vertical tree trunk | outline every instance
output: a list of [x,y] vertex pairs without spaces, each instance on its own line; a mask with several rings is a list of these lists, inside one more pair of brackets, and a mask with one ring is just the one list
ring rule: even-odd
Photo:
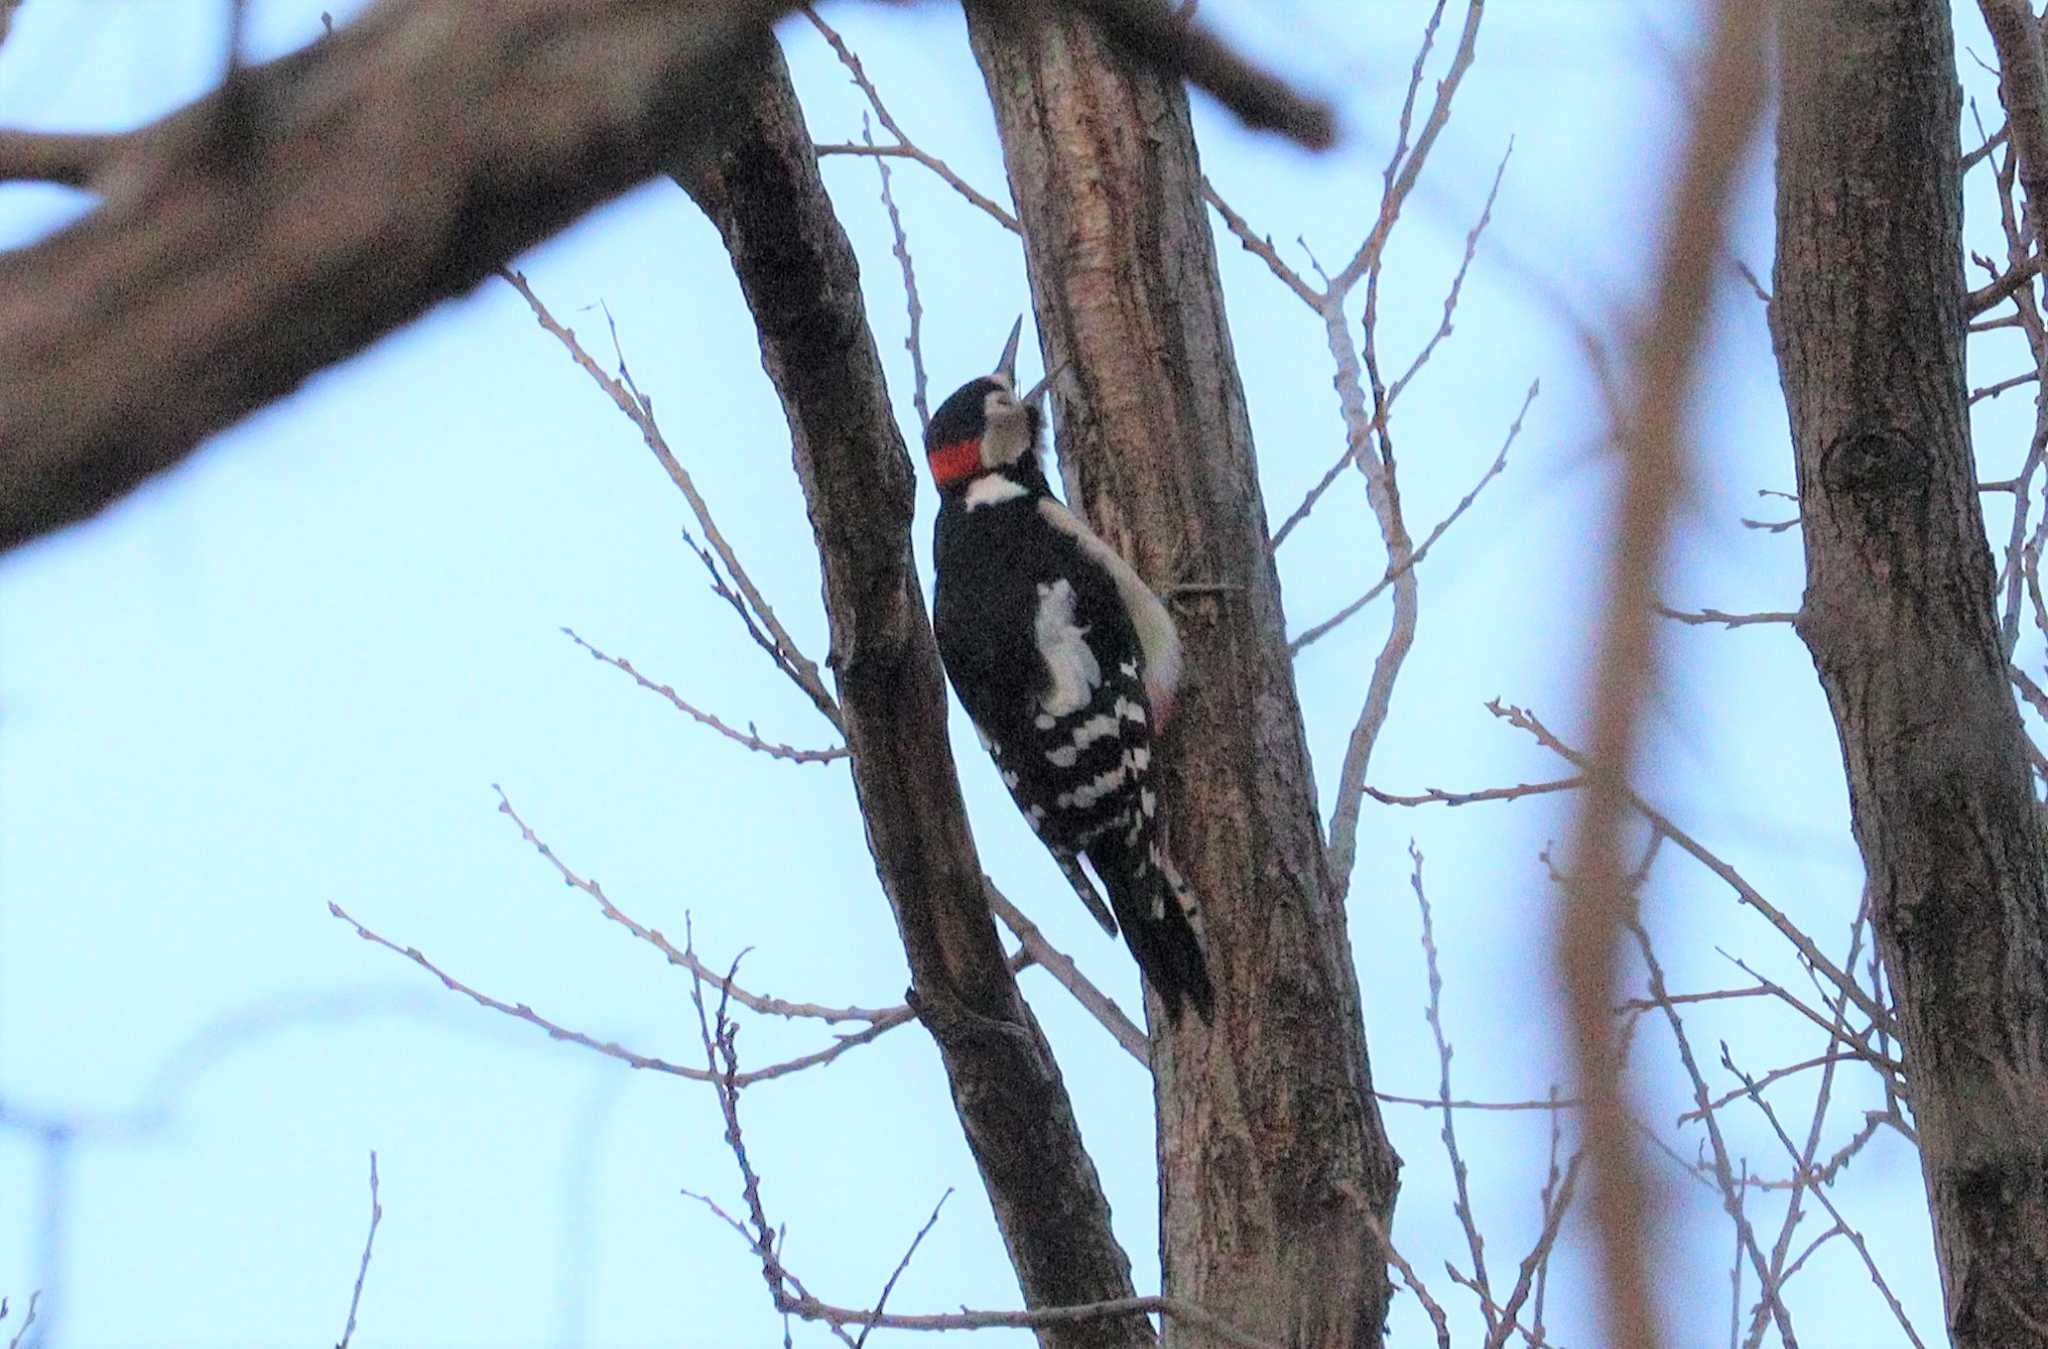
[[[1199,596],[1176,602],[1190,671],[1163,757],[1172,848],[1203,907],[1206,946],[1219,993],[1215,1026],[1152,1017],[1166,1292],[1228,1315],[1246,1331],[1302,1349],[1379,1344],[1389,1290],[1384,1255],[1368,1221],[1389,1219],[1399,1167],[1374,1103],[1356,982],[1342,905],[1333,903],[1246,411],[1227,328],[1184,89],[1116,56],[1087,21],[1058,15],[1033,32],[1014,33],[987,4],[969,0],[970,33],[994,103],[1025,239],[1034,303],[1048,363],[1073,362],[1057,389],[1056,427],[1070,498],[1158,590],[1198,583]],[[1169,1325],[1168,1339],[1196,1338]]]
[[2044,854],[1992,604],[1993,579],[1970,449],[1965,380],[1958,94],[1947,0],[1792,0],[1782,8],[1783,91],[1777,185],[1778,250],[1772,324],[1795,444],[1809,583],[1799,625],[1836,718],[1878,942],[1897,1005],[1951,1334],[1962,1349],[2048,1344],[2048,900],[2044,900]]
[[[764,364],[783,402],[823,567],[832,656],[855,784],[877,870],[895,913],[914,981],[912,995],[941,1052],[964,1131],[981,1172],[1028,1307],[1075,1305],[1132,1295],[1128,1258],[1111,1233],[1109,1211],[1049,1047],[1019,994],[994,932],[948,746],[946,695],[909,542],[915,483],[862,306],[857,264],[820,181],[812,145],[779,50],[770,41],[763,50],[752,95],[741,100],[722,155],[684,183],[724,237],[759,332]],[[1040,1331],[1042,1345],[1094,1349],[1147,1349],[1156,1341],[1146,1317],[1131,1314]]]

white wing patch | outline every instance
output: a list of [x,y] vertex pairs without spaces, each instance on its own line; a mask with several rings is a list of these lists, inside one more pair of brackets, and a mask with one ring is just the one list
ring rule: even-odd
[[964,495],[964,504],[968,511],[1027,496],[1027,489],[1021,484],[1001,474],[989,474],[978,478],[969,485]]
[[1037,587],[1039,602],[1035,622],[1036,642],[1052,681],[1040,704],[1043,712],[1056,718],[1069,715],[1084,708],[1103,679],[1099,662],[1086,640],[1086,630],[1074,623],[1075,596],[1070,582],[1063,578]]
[[1167,609],[1128,563],[1064,506],[1048,497],[1038,502],[1041,515],[1050,524],[1075,539],[1085,553],[1100,564],[1110,574],[1131,617],[1145,658],[1143,676],[1150,703],[1163,715],[1172,704],[1182,672],[1182,650],[1176,627]]

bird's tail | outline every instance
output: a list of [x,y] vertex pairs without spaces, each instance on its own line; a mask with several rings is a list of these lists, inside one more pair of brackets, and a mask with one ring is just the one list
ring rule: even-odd
[[1214,991],[1194,921],[1195,901],[1152,836],[1129,842],[1114,829],[1087,848],[1088,859],[1108,892],[1110,905],[1142,973],[1160,997],[1170,1020],[1177,1022],[1183,1002],[1192,1003],[1205,1025],[1213,1019]]

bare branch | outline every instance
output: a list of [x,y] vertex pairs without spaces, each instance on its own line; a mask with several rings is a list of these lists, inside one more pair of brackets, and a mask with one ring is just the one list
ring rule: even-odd
[[[1387,390],[1367,434],[1382,433],[1394,405],[1444,339],[1453,331],[1452,321],[1467,271],[1476,253],[1478,239],[1489,221],[1513,142],[1501,159],[1480,216],[1466,236],[1465,250],[1446,296],[1439,325],[1402,374]],[[1364,437],[1347,435],[1345,450],[1275,532],[1270,546],[1277,549],[1297,525],[1304,521],[1344,468],[1354,463],[1366,442]],[[1534,381],[1510,431],[1509,441],[1518,433],[1521,422],[1540,387],[1540,381]],[[1342,297],[1333,292],[1318,303],[1319,311],[1335,305],[1341,311]]]
[[373,1149],[369,1155],[370,1223],[347,1315],[344,1333],[335,1349],[348,1349],[356,1329],[358,1312],[368,1268],[371,1260],[375,1234],[382,1217],[376,1154]]
[[1689,625],[1721,625],[1728,629],[1765,624],[1792,624],[1797,622],[1799,614],[1788,611],[1771,611],[1752,613],[1730,613],[1710,608],[1694,611],[1682,611],[1659,603],[1654,606],[1656,612],[1666,618]]
[[[901,268],[907,305],[908,327],[905,346],[911,358],[913,374],[913,402],[919,416],[921,430],[928,430],[930,422],[927,376],[923,359],[921,339],[922,306],[917,288],[914,266],[901,216],[891,189],[890,170],[886,159],[877,157],[875,163],[879,177],[881,199],[891,226],[894,241],[893,252]],[[871,130],[864,115],[863,120],[863,141],[873,146]]]
[[[900,1261],[885,1283],[875,1305],[874,1314],[879,1317],[885,1312],[888,1299],[900,1277],[905,1271],[925,1237],[935,1226],[946,1201],[954,1191],[949,1187],[935,1205],[930,1216],[913,1238]],[[862,1349],[874,1326],[870,1321],[856,1338],[855,1349]]]
[[646,445],[681,492],[715,552],[752,611],[773,637],[768,646],[771,656],[835,728],[843,729],[837,702],[825,686],[818,667],[802,653],[753,583],[714,521],[690,474],[671,450],[654,417],[651,401],[631,386],[629,374],[616,378],[604,371],[586,351],[571,329],[559,323],[520,273],[500,267],[497,273],[523,297],[541,327],[559,340],[573,359],[639,430]]
[[[329,913],[352,926],[360,938],[403,956],[438,979],[446,988],[484,1007],[536,1027],[555,1040],[584,1047],[635,1068],[708,1083],[714,1079],[703,1070],[635,1052],[612,1041],[603,1041],[544,1017],[526,1003],[508,1003],[477,990],[447,972],[413,946],[401,946],[360,923],[338,905],[330,901]],[[886,1031],[915,1019],[911,1009],[906,1005],[877,1012],[863,1030],[840,1034],[825,1048],[746,1073],[740,1080],[743,1085],[785,1076],[829,1063],[850,1050],[873,1041]],[[733,989],[735,996],[747,996],[741,990]]]
[[602,915],[659,951],[668,963],[720,987],[721,996],[729,997],[757,1013],[790,1019],[805,1018],[829,1022],[852,1021],[874,1022],[901,1012],[902,1008],[836,1007],[791,1002],[750,992],[730,983],[726,977],[702,963],[692,950],[676,948],[660,931],[648,928],[615,906],[597,881],[583,877],[570,868],[518,813],[501,787],[493,783],[493,790],[499,799],[498,809],[519,829],[522,839],[547,861],[566,885],[584,894],[597,904]]
[[625,658],[612,656],[588,642],[572,629],[565,626],[560,630],[594,658],[628,675],[643,688],[660,695],[691,718],[749,749],[776,758],[799,763],[824,763],[846,758],[849,752],[842,746],[821,750],[798,749],[785,743],[767,741],[751,730],[741,733],[714,715],[698,708],[684,700],[668,685],[654,682],[642,674]]
[[1430,532],[1408,557],[1396,563],[1368,590],[1329,618],[1305,630],[1289,642],[1290,652],[1297,654],[1303,648],[1326,635],[1358,612],[1421,562],[1438,540],[1471,507],[1484,487],[1504,470],[1508,453],[1520,433],[1527,411],[1540,390],[1540,381],[1532,383],[1495,459],[1472,488]]
[[[1374,227],[1347,265],[1331,280],[1331,294],[1345,293],[1377,262],[1408,195],[1425,166],[1434,143],[1447,122],[1457,89],[1473,60],[1485,0],[1468,0],[1464,23],[1457,48],[1443,78],[1437,84],[1434,100],[1411,150],[1404,154],[1399,146],[1388,168],[1388,183]],[[1427,37],[1415,64],[1410,87],[1410,104],[1428,49]],[[1407,108],[1403,109],[1401,145],[1405,146]],[[1429,22],[1432,32],[1443,7],[1440,3]]]
[[1520,799],[1526,797],[1576,789],[1584,784],[1583,777],[1576,776],[1552,781],[1457,793],[1432,787],[1417,795],[1396,795],[1368,786],[1362,790],[1380,804],[1409,807],[1430,804],[1441,804],[1454,807],[1473,803]]
[[[1864,1055],[1831,1051],[1796,1063],[1771,1070],[1759,1078],[1756,1085],[1760,1088],[1814,1068],[1846,1062],[1868,1061]],[[1728,1091],[1697,1107],[1678,1116],[1678,1123],[1682,1124],[1703,1118],[1706,1113],[1719,1110],[1748,1094],[1747,1087]]]
[[1973,320],[2012,296],[2042,271],[2045,259],[2039,255],[2034,255],[1996,275],[1992,281],[1965,296],[1965,313]]
[[[225,87],[134,135],[133,147],[90,176],[106,200],[89,218],[4,260],[0,321],[0,551],[86,516],[188,455],[202,439],[484,278],[497,266],[649,177],[701,156],[736,102],[726,94],[788,0],[708,0],[656,5],[588,5],[576,0],[507,0],[479,18],[465,0],[381,0],[354,23],[281,60],[240,69]],[[1142,62],[1184,73],[1248,121],[1320,147],[1331,140],[1330,111],[1236,56],[1157,0],[1065,0],[1098,16],[1116,45]],[[261,107],[265,128],[223,174],[223,114]],[[1015,23],[1040,16],[1039,0],[989,0]],[[60,177],[84,174],[75,152]],[[365,153],[400,142],[406,154]]]
[[838,1327],[858,1325],[908,1331],[943,1332],[995,1329],[1044,1329],[1136,1314],[1160,1315],[1182,1323],[1222,1343],[1242,1349],[1281,1349],[1271,1342],[1246,1334],[1217,1316],[1180,1299],[1157,1296],[1136,1296],[1088,1304],[1021,1311],[970,1310],[933,1314],[886,1314],[829,1305],[810,1298],[798,1298],[788,1309],[801,1318]]
[[[858,57],[835,29],[823,21],[810,4],[800,6],[805,16],[826,41],[870,104],[875,116],[897,142],[887,147],[875,144],[871,135],[864,134],[862,145],[821,145],[815,148],[818,155],[855,154],[875,157],[879,166],[886,157],[907,157],[929,169],[961,196],[1014,234],[1021,228],[1013,214],[969,184],[942,160],[918,147],[891,114]],[[896,214],[891,206],[892,222]]]
[[[1874,1285],[1884,1297],[1900,1326],[1916,1349],[1926,1348],[1903,1307],[1882,1276],[1861,1234],[1846,1222],[1824,1185],[1809,1185],[1809,1190],[1857,1250]],[[1803,1165],[1800,1152],[1778,1119],[1776,1113],[1762,1095],[1757,1083],[1735,1064],[1725,1042],[1722,1046],[1722,1065],[1742,1080],[1752,1101],[1769,1123],[1795,1165]]]
[[1716,1118],[1708,1105],[1708,1089],[1675,1004],[1666,991],[1662,968],[1656,957],[1646,930],[1632,918],[1627,924],[1644,962],[1652,998],[1661,1006],[1693,1090],[1697,1118],[1704,1124],[1712,1154],[1711,1175],[1722,1195],[1724,1208],[1735,1226],[1739,1246],[1760,1278],[1759,1321],[1767,1307],[1786,1345],[1796,1344],[1790,1317],[1773,1282],[1771,1270],[1746,1215],[1741,1192],[1734,1177],[1730,1153]]
[[1246,219],[1233,209],[1221,196],[1205,176],[1202,181],[1202,197],[1223,219],[1227,228],[1246,250],[1263,260],[1275,276],[1313,310],[1320,313],[1326,301],[1325,293],[1315,289],[1281,258],[1270,237],[1257,234]]
[[[1334,117],[1328,105],[1295,92],[1281,80],[1230,52],[1216,37],[1190,20],[1191,16],[1161,0],[1067,0],[1072,8],[1094,15],[1111,44],[1149,64],[1180,75],[1211,94],[1250,128],[1275,131],[1311,149],[1327,148],[1334,140]],[[1031,3],[1019,3],[1010,8],[1030,12]]]
[[[35,1323],[38,1303],[41,1295],[41,1290],[36,1290],[31,1292],[23,1321],[10,1340],[8,1349],[20,1349],[30,1329]],[[0,1314],[4,1314],[5,1302],[0,1300]]]
[[44,182],[78,188],[90,188],[95,177],[133,148],[135,135],[38,132],[0,130],[0,182]]
[[1441,1137],[1452,1174],[1454,1195],[1453,1208],[1465,1235],[1472,1262],[1471,1286],[1477,1295],[1490,1342],[1496,1342],[1500,1327],[1484,1258],[1484,1244],[1471,1204],[1466,1167],[1458,1146],[1454,1113],[1450,1105],[1452,1049],[1444,1033],[1441,1014],[1442,981],[1430,907],[1423,884],[1423,855],[1411,838],[1409,849],[1412,866],[1410,882],[1420,910],[1420,940],[1424,954],[1428,994],[1424,1013],[1436,1047],[1440,1073]]
[[[1894,1022],[1889,1012],[1820,950],[1809,936],[1743,878],[1739,872],[1639,796],[1630,793],[1629,804],[1649,822],[1652,828],[1681,848],[1727,884],[1740,901],[1759,913],[1796,949],[1807,966],[1822,975],[1876,1023],[1889,1030]],[[1585,766],[1584,756],[1557,738],[1532,712],[1494,699],[1485,706],[1494,715],[1531,734],[1541,744],[1580,768]]]
[[1443,1308],[1430,1293],[1410,1263],[1395,1246],[1381,1221],[1367,1209],[1365,1219],[1368,1229],[1378,1241],[1389,1264],[1396,1269],[1404,1283],[1423,1306],[1434,1327],[1438,1349],[1451,1349],[1451,1340],[1447,1317]]
[[1054,977],[1108,1031],[1117,1042],[1141,1064],[1150,1064],[1150,1041],[1113,1000],[1082,975],[1071,959],[1050,944],[1038,927],[989,881],[986,885],[990,910],[1017,936],[1024,954]]

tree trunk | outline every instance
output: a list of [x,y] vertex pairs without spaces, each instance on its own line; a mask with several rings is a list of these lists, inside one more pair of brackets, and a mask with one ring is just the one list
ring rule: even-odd
[[2048,1343],[2048,903],[2044,898],[2044,854],[1991,597],[1994,583],[1970,449],[1965,378],[1958,94],[1947,0],[1794,0],[1782,7],[1776,282],[1770,317],[1794,436],[1808,584],[1799,624],[1837,723],[1877,940],[1896,1001],[1951,1333],[1961,1349]]
[[[1215,1025],[1152,1018],[1166,1292],[1226,1315],[1248,1332],[1295,1347],[1378,1346],[1389,1292],[1385,1259],[1368,1219],[1389,1219],[1399,1167],[1375,1104],[1342,904],[1333,902],[1246,411],[1227,328],[1184,89],[1121,58],[1089,23],[1059,15],[1033,33],[1015,34],[989,4],[969,0],[969,28],[998,116],[1047,364],[1073,363],[1057,387],[1056,432],[1070,502],[1162,592],[1190,582],[1197,597],[1176,602],[1190,671],[1164,749],[1165,807],[1174,853],[1202,905],[1206,947],[1219,995]],[[1198,1336],[1169,1325],[1167,1338],[1188,1344]]]
[[[1109,1211],[1049,1047],[1018,991],[995,935],[948,745],[946,694],[909,543],[915,482],[864,313],[855,258],[827,198],[781,53],[771,42],[761,54],[755,88],[710,170],[683,183],[720,229],[759,331],[764,365],[783,402],[823,567],[831,649],[856,789],[879,876],[894,910],[913,978],[912,998],[941,1052],[963,1128],[979,1167],[1028,1307],[1084,1304],[1132,1295],[1128,1258],[1111,1233]],[[1149,1321],[1136,1314],[1041,1330],[1042,1345],[1094,1349],[1147,1349],[1155,1342]]]

